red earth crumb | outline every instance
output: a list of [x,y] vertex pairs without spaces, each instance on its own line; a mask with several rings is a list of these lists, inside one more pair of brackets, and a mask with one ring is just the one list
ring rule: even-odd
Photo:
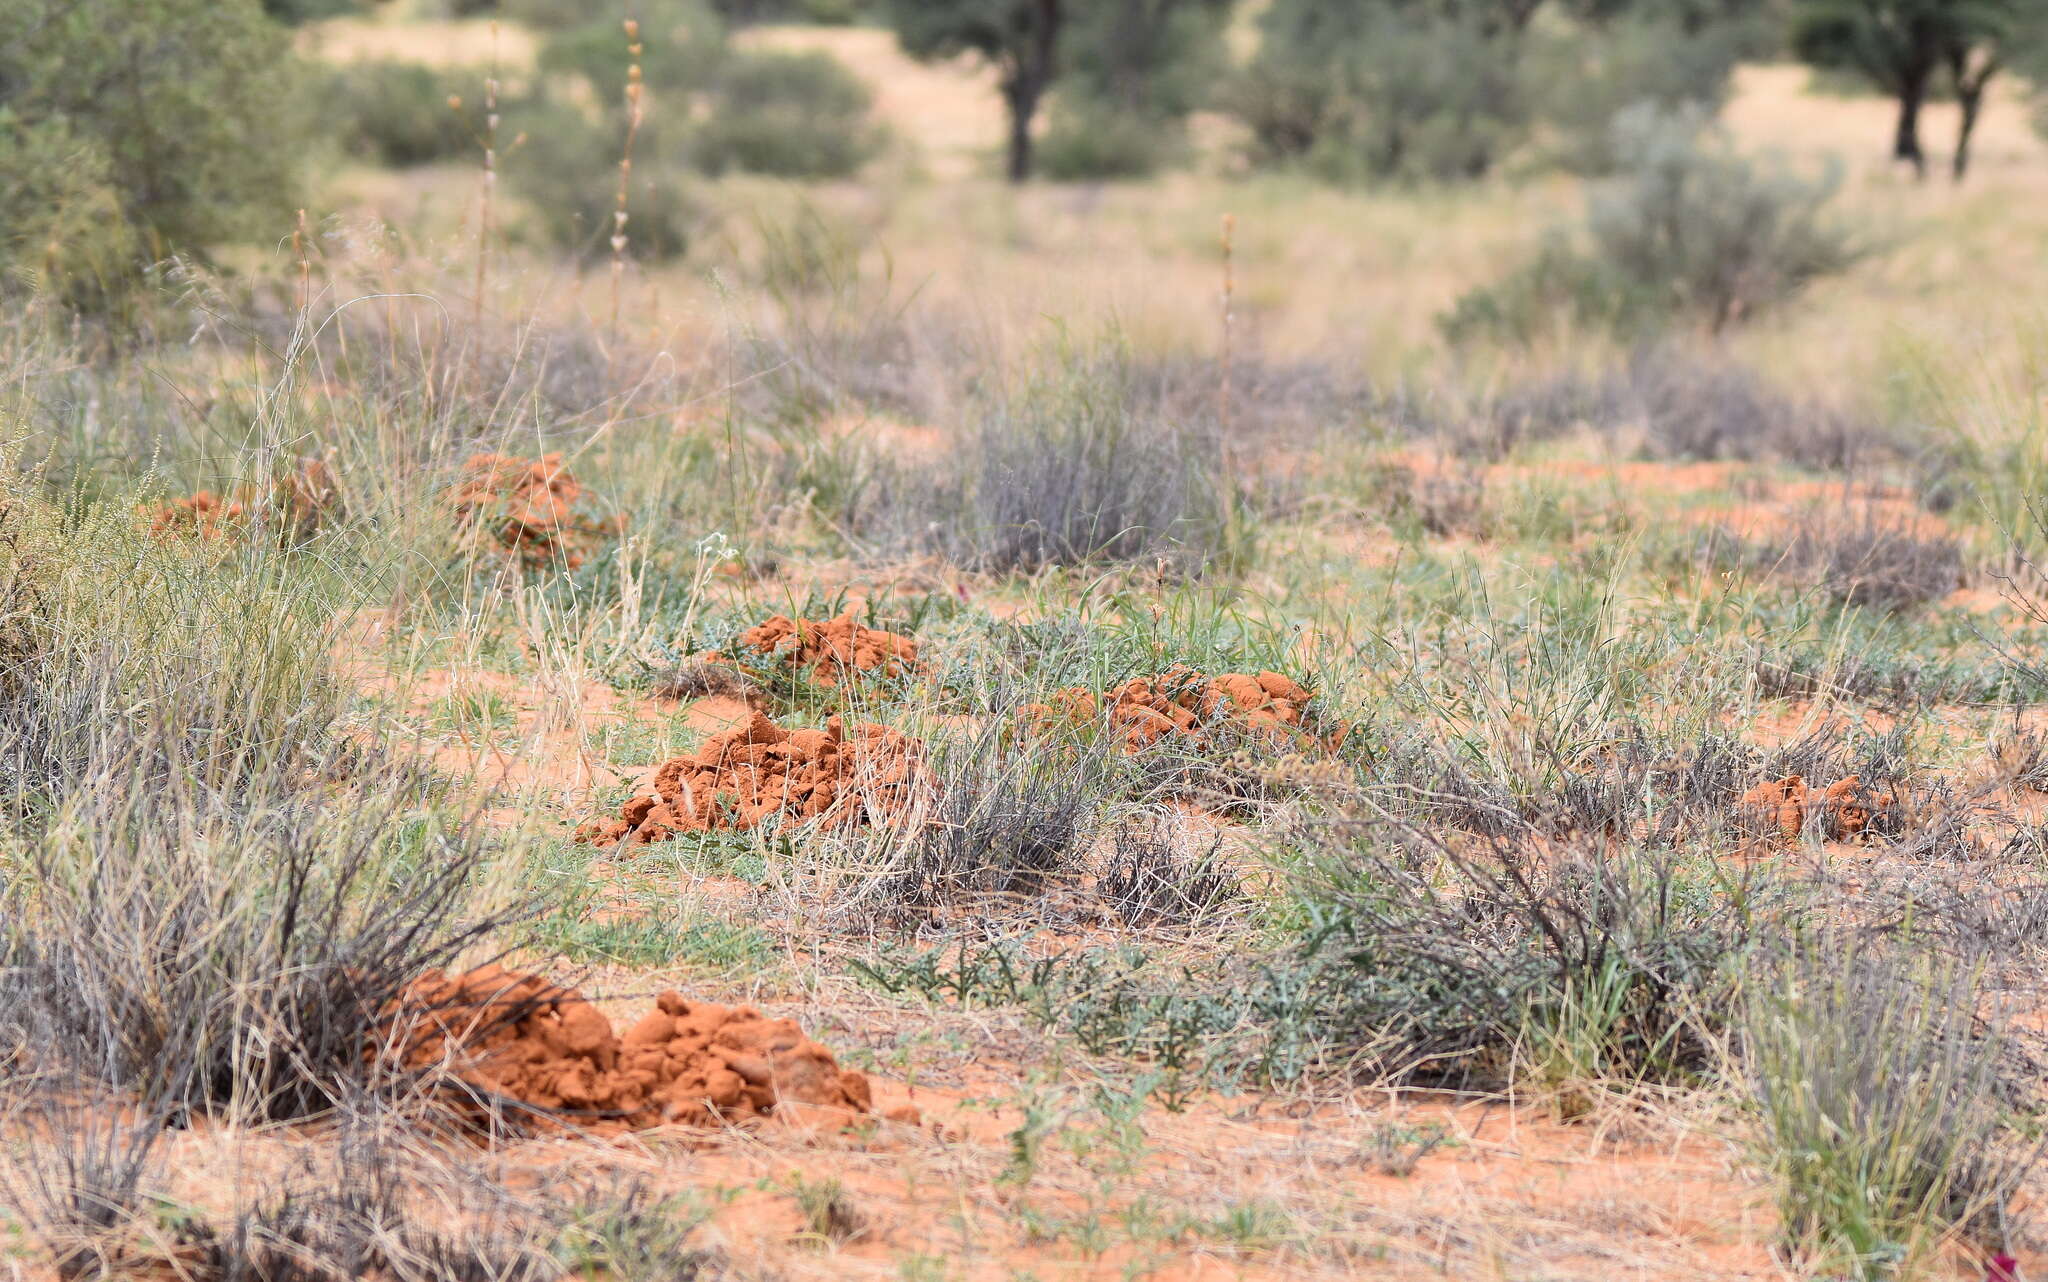
[[158,508],[152,515],[150,533],[158,535],[190,535],[205,539],[219,538],[226,530],[240,525],[247,518],[247,509],[242,501],[235,499],[225,500],[211,491],[202,490]]
[[282,537],[307,538],[340,506],[339,489],[325,460],[315,458],[303,460],[298,470],[277,481],[266,499],[247,486],[227,498],[205,489],[152,510],[141,510],[150,520],[150,533],[163,536],[187,535],[210,540],[242,527],[259,512],[277,519]]
[[1865,795],[1858,775],[1850,775],[1822,789],[1809,787],[1802,775],[1791,775],[1778,780],[1764,781],[1743,794],[1738,803],[1743,811],[1788,840],[1796,839],[1803,831],[1808,814],[1817,808],[1822,816],[1822,832],[1828,840],[1856,840],[1867,835],[1874,811],[1888,809],[1896,803],[1891,794]]
[[1022,711],[1027,721],[1041,730],[1086,724],[1098,719],[1106,702],[1109,724],[1122,738],[1126,752],[1136,752],[1174,733],[1206,740],[1210,727],[1226,723],[1265,737],[1334,750],[1349,732],[1348,724],[1318,725],[1307,707],[1313,696],[1299,684],[1277,672],[1208,676],[1183,665],[1153,678],[1134,678],[1100,695],[1079,686],[1060,690],[1049,701],[1027,705]]
[[900,813],[927,776],[922,742],[878,724],[861,724],[848,737],[841,717],[829,717],[825,729],[783,730],[757,709],[746,726],[709,738],[695,753],[669,760],[657,769],[651,793],[629,799],[618,819],[585,823],[574,834],[578,843],[638,846],[669,839],[678,832],[751,828],[773,815],[847,828]]
[[489,965],[455,976],[431,970],[407,989],[394,1016],[399,1063],[412,1070],[444,1067],[466,1086],[498,1101],[512,1101],[606,1135],[665,1125],[705,1127],[812,1109],[842,1122],[869,1113],[873,1106],[866,1076],[840,1067],[832,1055],[789,1020],[772,1020],[753,1008],[692,1001],[668,991],[622,1035],[581,993],[536,976]]
[[820,685],[836,686],[853,674],[896,678],[917,669],[917,641],[912,637],[860,625],[850,611],[832,620],[815,620],[776,615],[739,635],[738,643],[741,648],[778,659],[786,665],[809,668]]
[[463,464],[464,475],[450,497],[459,524],[482,534],[505,552],[517,556],[528,569],[559,564],[571,569],[581,564],[595,544],[623,533],[622,517],[598,518],[586,511],[586,490],[563,465],[560,453],[550,453],[537,460],[485,453],[472,456]]

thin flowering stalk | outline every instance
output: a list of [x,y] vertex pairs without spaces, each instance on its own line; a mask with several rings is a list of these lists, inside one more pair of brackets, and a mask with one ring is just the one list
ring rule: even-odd
[[612,251],[610,332],[615,345],[618,335],[623,279],[628,241],[628,202],[633,147],[642,119],[642,68],[639,61],[642,51],[638,22],[628,17],[623,24],[631,59],[625,88],[626,128],[619,170],[614,216],[614,225],[610,241]]
[[1219,425],[1228,441],[1231,416],[1234,312],[1234,214],[1226,213],[1222,217],[1221,235],[1222,269],[1220,375],[1218,401]]
[[475,285],[474,318],[476,327],[480,329],[487,278],[487,266],[493,219],[493,206],[497,175],[497,146],[500,117],[498,111],[498,45],[499,23],[494,19],[490,22],[491,44],[491,70],[485,81],[485,128],[483,138],[483,173],[479,215],[478,250]]

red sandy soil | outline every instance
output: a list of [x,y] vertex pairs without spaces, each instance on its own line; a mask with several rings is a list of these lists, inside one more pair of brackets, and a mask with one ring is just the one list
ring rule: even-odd
[[1277,672],[1208,676],[1183,665],[1151,678],[1135,678],[1100,695],[1078,686],[1056,692],[1048,702],[1027,705],[1022,712],[1028,722],[1042,729],[1095,722],[1107,704],[1109,725],[1122,737],[1126,751],[1138,751],[1169,735],[1180,734],[1200,740],[1209,736],[1206,728],[1225,723],[1282,741],[1334,750],[1349,730],[1342,722],[1326,729],[1305,712],[1312,695],[1297,683]]
[[924,775],[922,742],[875,723],[861,724],[847,737],[842,717],[830,716],[825,729],[784,730],[756,710],[746,725],[708,739],[695,753],[670,760],[657,770],[651,793],[627,801],[618,820],[588,822],[577,830],[576,841],[589,844],[637,846],[670,839],[677,832],[750,828],[772,816],[821,821],[829,826],[848,827],[901,812]]
[[871,1112],[873,1098],[865,1075],[840,1068],[829,1051],[805,1035],[793,1020],[771,1020],[752,1007],[689,1001],[675,991],[666,992],[621,1037],[607,1017],[579,993],[536,976],[489,965],[453,977],[433,970],[409,989],[396,1016],[402,1066],[416,1071],[444,1066],[468,1087],[498,1101],[510,1101],[608,1135],[666,1125],[705,1127],[767,1117],[788,1105],[820,1110],[823,1116],[849,1120]]
[[773,658],[792,667],[808,668],[821,686],[837,686],[854,674],[896,678],[916,670],[918,643],[912,637],[860,625],[850,611],[832,620],[814,620],[777,615],[742,633],[738,640],[742,649]]
[[563,464],[560,453],[550,453],[537,460],[485,453],[466,460],[463,477],[450,497],[459,525],[477,532],[530,569],[558,564],[575,569],[596,545],[623,532],[623,517],[599,517],[588,511],[587,492]]

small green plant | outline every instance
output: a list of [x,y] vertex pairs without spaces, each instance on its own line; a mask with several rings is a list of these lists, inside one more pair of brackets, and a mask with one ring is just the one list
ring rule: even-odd
[[622,1282],[710,1282],[723,1274],[724,1256],[714,1248],[696,1244],[697,1231],[708,1221],[713,1209],[700,1198],[689,1195],[659,1197],[639,1186],[574,1208],[557,1235],[552,1255],[565,1271],[578,1276],[602,1276]]
[[1232,1203],[1204,1226],[1205,1236],[1232,1244],[1241,1251],[1251,1252],[1270,1251],[1297,1236],[1299,1232],[1295,1217],[1284,1208],[1266,1200],[1252,1199]]
[[805,1238],[819,1244],[839,1245],[860,1239],[868,1233],[867,1221],[839,1180],[830,1177],[814,1180],[797,1175],[790,1180],[790,1194],[797,1204],[803,1220]]
[[1423,1160],[1439,1149],[1457,1143],[1447,1127],[1439,1123],[1427,1123],[1419,1126],[1383,1121],[1369,1131],[1362,1147],[1367,1161],[1381,1174],[1404,1179],[1413,1174]]

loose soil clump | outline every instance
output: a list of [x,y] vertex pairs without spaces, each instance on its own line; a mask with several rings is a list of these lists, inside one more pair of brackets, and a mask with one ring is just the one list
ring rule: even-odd
[[602,1134],[617,1134],[660,1126],[710,1127],[815,1109],[842,1122],[872,1112],[871,1088],[864,1074],[841,1068],[828,1050],[806,1036],[794,1021],[770,1019],[755,1008],[691,1001],[675,991],[660,993],[653,1008],[620,1034],[607,1017],[578,992],[533,975],[489,965],[458,975],[430,971],[409,988],[394,1013],[398,1062],[409,1071],[444,1069],[493,1112],[513,1106]]
[[244,528],[259,514],[277,523],[280,537],[288,541],[309,537],[340,508],[340,490],[326,462],[319,458],[304,459],[297,470],[275,482],[267,496],[248,486],[226,497],[204,489],[141,514],[150,519],[150,533],[161,536],[187,536],[210,540]]
[[151,517],[150,533],[159,536],[189,536],[211,540],[243,525],[249,514],[246,506],[240,499],[224,499],[210,490],[200,490],[186,497],[176,499],[152,512],[144,512]]
[[573,570],[601,543],[621,535],[624,523],[620,516],[600,517],[590,511],[587,491],[566,468],[559,453],[550,453],[536,460],[487,453],[473,456],[463,464],[463,477],[450,496],[459,526],[534,570],[559,564]]
[[1184,736],[1204,746],[1225,730],[1304,748],[1335,750],[1350,731],[1347,723],[1324,723],[1311,705],[1312,693],[1281,673],[1207,675],[1181,664],[1156,677],[1132,679],[1100,695],[1079,686],[1060,690],[1047,701],[1028,705],[1021,711],[1027,723],[1042,731],[1090,724],[1105,716],[1127,752],[1136,753],[1170,736]]
[[918,643],[913,637],[861,625],[849,610],[831,621],[795,618],[778,614],[740,634],[737,646],[753,655],[767,656],[786,666],[808,670],[819,686],[834,687],[855,677],[900,678],[918,669]]
[[756,710],[747,725],[708,739],[696,752],[670,760],[657,769],[651,792],[627,801],[618,819],[585,823],[574,834],[578,843],[637,846],[667,840],[680,832],[751,828],[772,817],[844,828],[893,817],[906,809],[917,789],[929,782],[922,742],[878,724],[861,724],[849,735],[840,716],[829,717],[825,729],[784,730]]
[[1824,839],[1839,841],[1868,841],[1898,808],[1897,798],[1889,789],[1881,792],[1863,789],[1859,775],[1849,775],[1823,788],[1809,786],[1803,776],[1797,774],[1763,782],[1744,793],[1738,803],[1739,814],[1748,826],[1795,841],[1807,827],[1810,816],[1817,816],[1818,828]]

